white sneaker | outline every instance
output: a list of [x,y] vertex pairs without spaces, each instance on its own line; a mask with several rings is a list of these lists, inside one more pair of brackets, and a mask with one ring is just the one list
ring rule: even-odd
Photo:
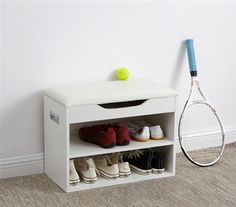
[[119,171],[118,164],[112,164],[111,159],[110,161],[109,156],[105,155],[101,156],[94,157],[94,161],[97,169],[102,177],[106,178],[107,179],[115,179],[119,177]]
[[122,153],[115,153],[110,155],[110,159],[113,165],[114,164],[118,164],[119,174],[120,177],[126,177],[130,175],[131,175],[131,171],[129,165],[129,163],[128,162],[124,162],[123,160],[123,156]]
[[161,129],[160,125],[155,125],[157,126],[151,126],[150,129],[151,139],[157,140],[162,139],[164,138],[162,129]]
[[128,129],[129,127],[130,134],[134,140],[135,139],[137,141],[144,142],[149,140],[150,138],[150,131],[148,126],[143,126],[143,127],[133,123],[128,123]]
[[84,158],[79,158],[75,160],[75,166],[80,176],[85,183],[94,183],[97,179],[96,167],[92,158],[86,157]]
[[[164,138],[162,129],[161,129],[160,125],[154,125],[151,123],[141,120],[142,121],[138,121],[131,123],[131,126],[133,126],[133,128],[131,128],[131,133],[133,129],[136,125],[136,129],[139,129],[138,133],[137,131],[132,135],[134,138],[135,139],[139,141],[143,141],[142,140],[146,141],[149,139],[143,139],[141,138],[145,136],[149,136],[149,138],[156,140],[162,139]],[[149,132],[149,133],[147,132],[148,130]],[[141,129],[143,130],[140,130]],[[140,131],[142,132],[139,132]]]
[[70,174],[69,183],[72,185],[77,185],[80,181],[79,175],[78,174],[75,168],[74,161],[72,158],[70,161]]

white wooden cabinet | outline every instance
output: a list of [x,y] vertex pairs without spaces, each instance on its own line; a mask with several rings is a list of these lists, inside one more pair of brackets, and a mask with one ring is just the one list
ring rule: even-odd
[[[44,134],[45,156],[45,173],[58,185],[66,192],[70,192],[112,185],[128,183],[145,180],[166,177],[175,175],[175,144],[174,140],[175,104],[176,92],[171,89],[154,82],[147,80],[131,80],[127,81],[111,81],[91,83],[83,83],[76,85],[66,86],[50,89],[44,91]],[[114,180],[106,180],[100,177],[94,184],[87,184],[82,182],[75,186],[69,185],[69,159],[74,158],[98,155],[147,148],[153,148],[157,146],[165,158],[165,172],[159,174],[141,175],[132,172],[131,176]],[[115,146],[114,148],[104,149],[96,145],[81,141],[78,136],[78,129],[83,126],[117,122],[130,122],[128,121],[143,120],[161,125],[166,138],[158,141],[154,140],[143,142],[131,141],[130,145],[124,146]]]

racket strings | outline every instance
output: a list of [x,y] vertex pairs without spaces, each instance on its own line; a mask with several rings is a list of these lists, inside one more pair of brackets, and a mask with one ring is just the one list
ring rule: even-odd
[[214,109],[210,104],[200,100],[189,103],[189,105],[185,106],[185,110],[183,114],[179,123],[179,128],[178,130],[181,147],[188,159],[192,162],[198,165],[203,166],[207,166],[211,165],[217,161],[221,156],[223,152],[224,148],[224,138],[225,136],[222,124],[219,118]]

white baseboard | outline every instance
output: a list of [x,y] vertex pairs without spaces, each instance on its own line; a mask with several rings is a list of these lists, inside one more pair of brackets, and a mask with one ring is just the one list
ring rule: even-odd
[[0,159],[0,178],[4,178],[20,176],[45,173],[44,172],[44,157],[43,153],[37,153],[39,154],[28,155],[13,157],[8,158]]
[[[220,133],[217,131],[213,131],[209,132],[205,132],[196,134],[192,134],[190,140],[191,138],[191,142],[193,145],[194,146],[193,149],[201,148],[201,147],[198,146],[204,146],[202,148],[207,147],[214,146],[214,141],[216,140],[217,136]],[[232,128],[232,127],[230,128],[226,128],[225,131],[225,144],[227,144],[231,143],[236,142],[236,128]],[[177,139],[176,147],[176,151],[177,153],[181,152],[181,148],[180,147],[179,142]]]
[[[44,155],[43,153],[39,153],[37,154],[29,155],[13,157],[8,158],[0,159],[0,178],[4,178],[20,176],[36,174],[40,174],[44,173]],[[212,138],[214,138],[217,133],[218,132],[210,132],[212,133],[207,133],[197,134],[192,136],[195,141],[196,139],[196,143],[197,143],[200,137],[204,136],[204,141],[206,145],[210,145]],[[225,130],[226,137],[225,142],[227,144],[234,142],[236,142],[236,128],[229,128]],[[176,151],[177,153],[181,152],[181,151],[178,140],[176,140]]]

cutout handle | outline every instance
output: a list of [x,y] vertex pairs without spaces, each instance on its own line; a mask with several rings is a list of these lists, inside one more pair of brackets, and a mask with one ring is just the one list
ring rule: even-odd
[[137,106],[142,104],[146,101],[148,100],[146,99],[144,100],[136,100],[132,101],[120,102],[109,103],[101,104],[97,104],[101,107],[105,109],[110,109],[121,108],[130,107]]

